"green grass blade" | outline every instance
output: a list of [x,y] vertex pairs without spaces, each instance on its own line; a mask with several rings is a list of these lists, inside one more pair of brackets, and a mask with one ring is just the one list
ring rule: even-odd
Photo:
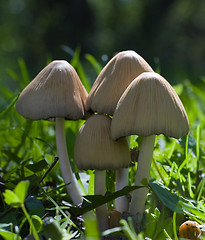
[[174,239],[177,240],[178,240],[177,232],[176,225],[176,212],[173,212],[173,229]]
[[4,109],[0,111],[0,119],[3,118],[8,114],[15,104],[18,98],[18,96],[14,96],[11,100],[9,100],[8,104]]
[[20,69],[23,80],[24,86],[28,85],[30,83],[30,79],[28,71],[26,65],[25,61],[21,58],[19,58],[18,62]]
[[98,75],[101,71],[102,69],[102,67],[97,61],[91,54],[86,54],[85,57],[91,64],[95,70]]

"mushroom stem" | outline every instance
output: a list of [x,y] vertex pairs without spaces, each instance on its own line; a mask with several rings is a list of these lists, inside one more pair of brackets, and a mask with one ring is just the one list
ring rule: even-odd
[[[102,232],[108,229],[108,213],[107,209],[106,204],[104,204],[96,208],[96,214],[98,225],[100,232]],[[106,184],[105,186],[106,175],[106,171],[104,170],[96,170],[95,173],[95,190],[94,188],[95,195],[103,195],[105,194]]]
[[[143,179],[147,179],[147,181],[149,181],[150,175],[151,164],[154,147],[155,139],[155,135],[150,135],[152,136],[143,137],[141,148],[139,153],[137,169],[135,181],[135,185],[138,186],[143,186],[141,182]],[[143,214],[145,206],[146,198],[148,192],[148,188],[147,187],[143,187],[133,191],[132,197],[129,209],[129,213],[133,215],[138,214],[138,220],[141,221]]]
[[[116,191],[120,190],[126,186],[128,186],[128,177],[129,173],[128,168],[123,168],[121,169],[117,169],[116,172],[116,182],[115,189]],[[125,195],[120,197],[115,200],[115,206],[116,210],[122,213],[125,212],[127,212],[129,207],[129,200],[127,196]]]
[[74,177],[73,174],[69,160],[66,143],[65,131],[64,122],[65,122],[64,118],[58,118],[60,117],[56,118],[56,143],[59,160],[59,163],[62,176],[65,184],[67,184],[66,187],[67,191],[71,198],[74,204],[79,205],[83,201],[77,181]]

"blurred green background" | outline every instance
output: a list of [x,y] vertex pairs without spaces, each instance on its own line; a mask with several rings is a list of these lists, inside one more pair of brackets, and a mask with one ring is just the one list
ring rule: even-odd
[[90,64],[83,56],[87,53],[92,54],[96,59],[103,66],[116,52],[130,49],[135,51],[143,57],[155,69],[160,68],[162,74],[170,83],[175,84],[183,81],[188,78],[193,82],[198,82],[205,74],[205,0],[169,0],[0,0],[0,81],[8,87],[15,90],[16,86],[8,73],[8,68],[19,72],[18,63],[18,59],[22,57],[25,61],[32,79],[46,64],[47,60],[62,59],[70,61],[73,52],[79,46],[81,50],[80,57],[85,67],[91,82],[95,80],[96,75],[89,70]]

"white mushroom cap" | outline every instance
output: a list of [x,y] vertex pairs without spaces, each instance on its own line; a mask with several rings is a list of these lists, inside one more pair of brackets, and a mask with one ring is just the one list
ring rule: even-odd
[[102,115],[92,115],[84,124],[80,129],[76,139],[74,150],[74,159],[79,169],[93,169],[97,170],[116,169],[125,167],[129,167],[130,163],[130,156],[128,143],[125,137],[117,141],[112,141],[110,130],[111,120],[108,116]]
[[143,73],[134,80],[129,86],[121,97],[118,103],[112,119],[111,132],[113,139],[117,139],[123,136],[127,136],[136,134],[141,136],[145,136],[163,134],[170,137],[179,138],[187,134],[189,130],[189,124],[187,115],[183,105],[180,99],[170,84],[161,76],[158,73]]
[[91,110],[100,114],[104,113],[107,114],[112,115],[119,99],[130,83],[139,75],[144,72],[153,72],[152,68],[149,65],[143,58],[134,51],[129,50],[127,51],[123,51],[114,56],[106,65],[100,73],[97,78],[92,87],[87,100],[86,104],[86,108],[88,111]]
[[55,60],[45,67],[30,83],[21,93],[16,104],[16,108],[19,114],[25,117],[33,120],[46,119],[57,117],[65,117],[66,119],[70,119],[75,120],[83,118],[85,111],[85,102],[88,95],[83,85],[82,84],[78,75],[74,68],[66,61],[62,60]]

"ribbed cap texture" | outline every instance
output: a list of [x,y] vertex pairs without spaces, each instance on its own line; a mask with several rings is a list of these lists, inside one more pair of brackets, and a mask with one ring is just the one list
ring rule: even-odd
[[129,50],[123,51],[114,56],[106,65],[100,73],[97,78],[92,87],[87,100],[86,107],[87,110],[91,110],[100,114],[105,113],[111,115],[113,115],[114,110],[119,99],[130,83],[139,75],[144,72],[148,72],[153,71],[147,62],[139,55],[136,52]]
[[63,117],[74,120],[80,119],[84,116],[85,110],[85,103],[88,95],[77,74],[74,68],[67,62],[63,60],[55,60],[45,67],[30,83],[21,93],[16,104],[16,108],[18,113],[25,117],[33,120],[46,119],[57,117]]
[[129,167],[131,161],[130,156],[129,147],[126,138],[123,138],[117,141],[112,141],[110,130],[111,120],[108,116],[102,115],[93,115],[88,119],[80,129],[76,139],[74,150],[74,159],[79,169],[85,169],[108,170],[121,168],[125,167]]
[[160,75],[156,73],[143,73],[135,79],[129,86],[120,98],[113,116],[111,127],[111,133],[114,140],[124,136],[135,135],[145,136],[163,134],[170,137],[179,138],[186,135],[189,130],[189,121],[185,110],[183,104],[171,85]]

